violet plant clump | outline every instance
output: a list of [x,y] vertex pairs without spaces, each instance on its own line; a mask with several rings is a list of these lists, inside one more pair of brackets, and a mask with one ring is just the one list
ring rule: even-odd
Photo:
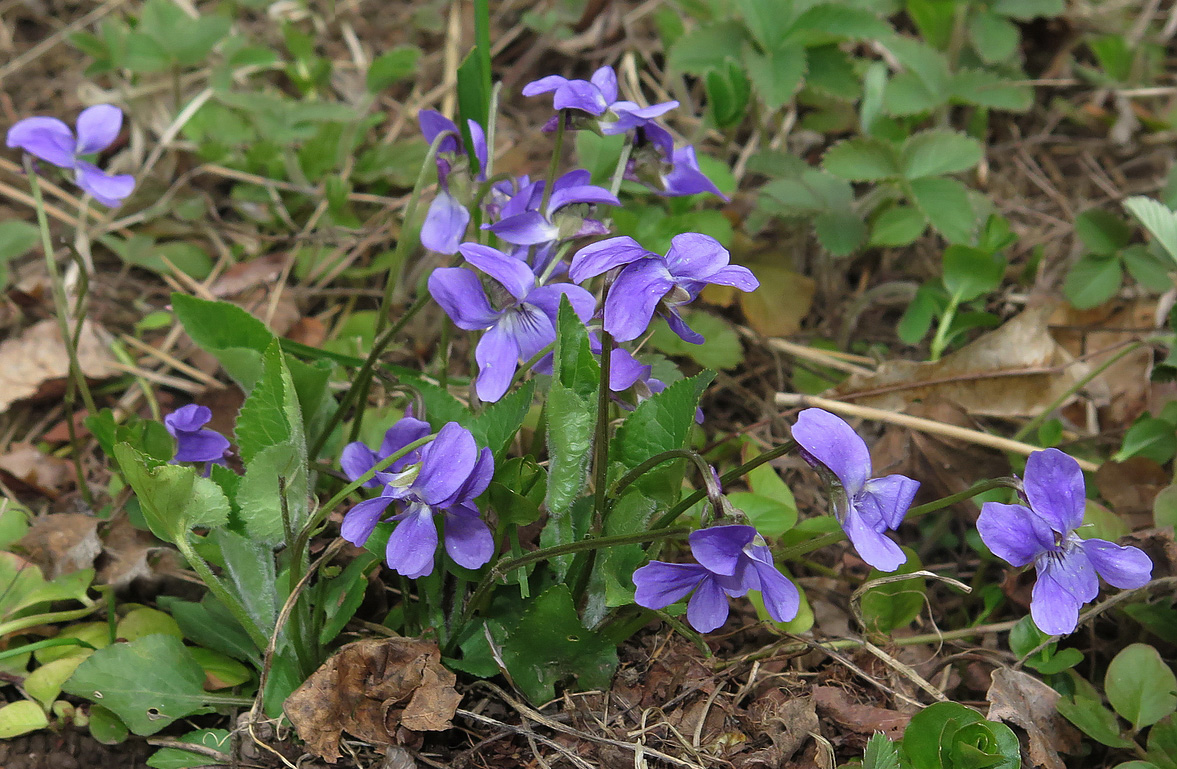
[[1077,533],[1082,525],[1086,506],[1085,483],[1079,463],[1057,448],[1032,453],[1027,461],[1023,485],[1027,505],[985,502],[977,522],[977,529],[986,546],[996,555],[1017,568],[1034,563],[1037,576],[1031,599],[1031,617],[1040,630],[1053,636],[1072,633],[1077,627],[1079,609],[1098,595],[1100,577],[1115,587],[1129,589],[1142,587],[1151,580],[1152,562],[1140,548],[1118,545],[1099,538],[1082,539]]
[[76,133],[60,120],[52,117],[30,117],[13,124],[7,132],[6,143],[9,148],[18,148],[37,158],[60,168],[73,171],[75,183],[99,202],[109,207],[117,207],[134,189],[135,179],[130,175],[109,175],[84,158],[107,149],[117,138],[122,126],[123,114],[119,108],[109,104],[98,104],[85,109],[79,114],[76,124]]

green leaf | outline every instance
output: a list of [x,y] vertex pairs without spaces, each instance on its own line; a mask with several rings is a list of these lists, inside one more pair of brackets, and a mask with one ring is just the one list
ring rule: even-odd
[[902,176],[902,169],[898,155],[891,144],[881,140],[862,138],[855,138],[842,141],[828,149],[822,160],[823,169],[834,175],[850,181],[878,181]]
[[699,346],[683,340],[665,324],[658,324],[649,338],[652,347],[668,355],[688,357],[703,367],[720,370],[728,370],[739,366],[743,360],[743,345],[730,323],[707,312],[687,310],[681,313],[687,324],[706,338]]
[[263,323],[244,310],[230,303],[209,301],[174,292],[171,299],[175,315],[197,346],[216,357],[229,375],[248,393],[262,372],[262,353],[275,337]]
[[377,93],[397,82],[414,74],[422,51],[418,47],[410,45],[400,45],[378,57],[370,64],[366,77],[366,86],[369,93]]
[[531,408],[535,389],[535,380],[530,380],[518,389],[485,408],[466,425],[471,432],[479,446],[488,446],[499,460],[510,445]]
[[1165,663],[1153,646],[1141,643],[1134,643],[1122,650],[1109,664],[1104,683],[1106,694],[1109,702],[1118,714],[1133,724],[1134,730],[1138,731],[1177,711],[1177,676]]
[[[898,72],[886,82],[883,92],[883,104],[887,115],[898,117],[926,114],[947,102],[947,95],[932,91],[918,75],[911,71]],[[871,122],[872,132],[876,127],[876,122]]]
[[[583,618],[586,625],[594,628],[604,620],[610,608],[633,605],[635,589],[631,574],[648,559],[644,546],[631,544],[606,548],[598,552],[588,589]],[[612,536],[637,533],[646,531],[657,510],[656,502],[628,488],[621,498],[609,510],[604,523],[603,536]]]
[[323,623],[318,635],[320,644],[327,645],[341,632],[354,615],[365,597],[367,584],[366,571],[379,560],[370,554],[362,554],[346,566],[342,573],[326,582],[321,601],[316,607],[323,613]]
[[876,732],[867,742],[862,765],[862,769],[900,769],[899,747],[880,732]]
[[972,69],[964,68],[954,74],[950,86],[950,98],[955,102],[1013,112],[1026,112],[1033,103],[1033,89],[1028,86],[1020,85],[990,70]]
[[1162,719],[1153,725],[1149,731],[1147,743],[1147,752],[1149,759],[1162,769],[1177,769],[1177,716],[1170,715]]
[[685,73],[703,76],[711,70],[722,66],[742,48],[745,37],[744,26],[737,21],[729,20],[702,26],[687,33],[678,39],[668,53],[667,66],[672,72]]
[[957,7],[952,0],[906,0],[905,4],[907,13],[918,29],[921,37],[931,45],[939,49],[946,49],[951,41]]
[[215,14],[188,21],[183,25],[181,34],[169,35],[167,39],[168,49],[175,60],[180,66],[190,67],[200,65],[229,31],[232,20],[226,15]]
[[[1158,604],[1138,603],[1132,603],[1124,606],[1123,611],[1149,631],[1163,640],[1177,638],[1177,609],[1172,608]],[[1160,527],[1166,524],[1158,522],[1156,526]]]
[[135,733],[142,736],[156,733],[179,718],[209,711],[203,685],[205,674],[182,642],[172,635],[148,635],[131,643],[119,643],[96,651],[79,666],[64,688],[68,693],[94,701],[111,710]]
[[146,521],[154,534],[161,539],[174,542],[185,536],[188,529],[195,527],[210,527],[226,524],[230,509],[228,500],[219,486],[210,479],[197,476],[193,467],[166,464],[150,459],[126,442],[115,446],[114,454],[124,477],[135,492]]
[[1062,289],[1069,302],[1078,309],[1086,309],[1098,306],[1112,298],[1120,289],[1123,277],[1123,269],[1120,261],[1115,255],[1103,256],[1095,254],[1086,254],[1070,268]]
[[913,769],[942,769],[951,765],[947,759],[953,736],[962,726],[983,721],[982,716],[975,711],[955,702],[938,702],[915,714],[904,731],[902,748]]
[[[297,532],[309,516],[309,486],[306,448],[302,415],[291,377],[278,341],[273,340],[264,354],[262,375],[240,410],[235,430],[239,450],[246,467],[236,498],[247,533],[252,537],[268,544],[276,544],[285,540],[284,514],[288,516],[290,529]],[[280,481],[285,487],[284,498],[280,490]]]
[[846,256],[857,250],[867,238],[867,226],[860,216],[851,209],[839,211],[826,211],[816,216],[813,221],[814,232],[820,244],[834,256]]
[[996,64],[1011,59],[1017,51],[1020,40],[1020,32],[1018,27],[1000,15],[978,8],[971,13],[968,23],[968,35],[971,43],[983,61],[988,64]]
[[[864,624],[869,631],[886,634],[897,628],[905,626],[916,618],[925,605],[926,584],[922,576],[881,584],[870,588],[862,594],[860,608]],[[866,582],[890,576],[915,572],[922,568],[918,556],[908,548],[903,548],[909,559],[891,574],[872,569]]]
[[4,288],[7,284],[7,262],[20,257],[32,250],[39,240],[40,234],[37,227],[27,222],[15,219],[0,222],[0,288]]
[[172,596],[159,596],[159,605],[170,613],[180,626],[186,638],[203,646],[220,651],[234,658],[251,662],[259,670],[262,665],[260,650],[256,649],[248,635],[229,611],[212,594],[206,594],[200,603],[179,600]]
[[491,509],[495,511],[500,522],[523,526],[535,522],[542,515],[540,507],[546,494],[547,482],[546,472],[535,461],[533,456],[511,458],[502,463],[496,463],[494,479],[489,488]]
[[775,111],[791,101],[805,76],[807,65],[806,50],[799,45],[786,46],[770,49],[764,54],[749,45],[745,45],[743,52],[743,61],[748,76],[765,106],[770,112]]
[[1044,675],[1053,675],[1074,667],[1084,660],[1084,655],[1079,649],[1069,647],[1060,650],[1046,662],[1039,662],[1032,665],[1027,660],[1027,665]]
[[1143,245],[1135,244],[1127,247],[1120,253],[1128,273],[1138,282],[1152,291],[1160,293],[1165,291],[1173,285],[1173,278],[1174,266],[1165,256],[1155,253],[1153,249]]
[[1131,239],[1134,230],[1123,219],[1107,211],[1100,209],[1089,209],[1078,216],[1075,221],[1075,233],[1091,253],[1099,255],[1112,255],[1127,245]]
[[264,633],[270,635],[274,628],[281,603],[285,600],[286,591],[279,592],[274,555],[270,548],[253,538],[244,536],[225,528],[219,528],[210,533],[210,540],[215,544],[223,559],[229,587],[245,608],[247,614]]
[[618,663],[616,645],[605,636],[585,628],[579,619],[568,586],[558,584],[550,588],[536,598],[520,620],[505,636],[501,643],[504,662],[515,683],[533,704],[540,704],[555,698],[555,684],[572,678],[579,688],[607,688]]
[[[686,447],[700,397],[715,376],[710,372],[703,372],[693,377],[676,382],[638,405],[616,431],[610,450],[610,461],[620,463],[625,471],[631,470],[644,461],[668,450],[680,450]],[[668,506],[676,502],[680,494],[685,460],[680,459],[662,464],[644,474],[632,487],[658,502]]]
[[770,50],[776,47],[785,39],[793,18],[792,2],[779,0],[736,0],[736,5],[747,29],[763,50]]
[[708,103],[716,125],[722,129],[739,123],[745,117],[751,92],[749,82],[742,67],[734,62],[728,61],[707,72],[704,80]]
[[1065,0],[995,0],[991,6],[993,12],[1023,21],[1029,21],[1035,18],[1049,18],[1061,15],[1065,7]]
[[912,200],[928,219],[932,226],[949,242],[960,243],[969,241],[976,227],[976,216],[966,188],[956,180],[940,177],[932,177],[914,180],[909,183]]
[[1141,196],[1136,196],[1127,199],[1123,205],[1146,229],[1175,262],[1177,262],[1177,214],[1156,200]]
[[125,67],[135,73],[149,73],[165,71],[172,67],[173,60],[166,47],[154,38],[148,35],[138,32],[130,32],[126,39],[126,54],[124,60]]
[[904,142],[901,152],[902,175],[909,180],[955,173],[974,167],[981,159],[983,152],[980,142],[962,133],[944,129],[931,129],[916,134]]
[[100,705],[92,704],[89,709],[89,731],[91,736],[100,743],[108,745],[119,744],[127,738],[129,731],[123,722],[108,709]]
[[1129,429],[1123,439],[1121,449],[1113,457],[1114,461],[1123,462],[1134,456],[1143,456],[1164,465],[1177,451],[1177,435],[1172,424],[1164,420],[1142,415]]
[[774,539],[792,528],[797,522],[798,512],[795,504],[789,505],[774,499],[751,492],[730,492],[726,496],[734,506],[746,514],[751,524],[765,537]]
[[883,43],[906,69],[919,80],[928,95],[942,103],[948,98],[950,91],[951,75],[946,56],[925,43],[912,38],[895,35]]
[[[146,765],[154,769],[189,769],[208,766],[213,759],[206,753],[199,753],[175,747],[166,747],[157,751],[146,760]],[[228,755],[231,745],[229,732],[224,729],[203,729],[186,734],[180,738],[180,742],[196,745]]]
[[1005,264],[1003,259],[981,249],[956,244],[948,246],[943,255],[943,282],[950,296],[958,296],[961,301],[965,302],[974,300],[994,290],[1000,285],[1004,272]]
[[8,739],[48,727],[48,721],[45,711],[37,703],[30,700],[19,700],[0,707],[0,739]]
[[893,33],[893,28],[876,13],[864,8],[854,7],[851,3],[831,2],[823,2],[812,5],[795,20],[794,28],[797,32],[808,31],[817,32],[838,38],[869,40],[875,40],[888,37]]
[[469,156],[473,157],[472,139],[465,120],[473,119],[485,129],[489,120],[490,86],[489,73],[483,72],[483,61],[476,46],[468,54],[458,68],[457,84],[459,113],[458,125]]
[[927,229],[927,220],[921,211],[913,206],[903,205],[895,205],[883,211],[873,222],[869,243],[872,246],[895,247],[910,245]]
[[[544,528],[541,540],[544,546],[565,544],[574,538],[571,516],[572,505],[586,485],[589,461],[593,446],[597,410],[596,389],[600,381],[600,367],[591,351],[586,327],[576,316],[566,298],[562,297],[557,324],[558,335],[554,352],[553,377],[547,400],[547,441],[549,454],[548,481],[545,501],[549,512],[549,522]],[[564,569],[571,562],[570,556],[556,562]]]
[[1115,715],[1096,700],[1063,696],[1056,703],[1058,712],[1085,734],[1100,743],[1115,748],[1131,748],[1133,743],[1122,736]]

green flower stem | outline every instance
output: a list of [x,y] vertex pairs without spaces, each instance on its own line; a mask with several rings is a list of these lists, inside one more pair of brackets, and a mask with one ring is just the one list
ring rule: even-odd
[[584,539],[580,541],[539,549],[513,558],[499,561],[489,569],[480,581],[467,603],[458,632],[454,634],[455,638],[461,636],[460,630],[470,619],[490,590],[494,587],[497,580],[508,575],[513,571],[534,563],[560,556],[597,550],[609,547],[631,544],[639,544],[686,535],[692,530],[688,525],[628,534]]
[[[721,476],[721,485],[726,485],[739,479],[757,467],[790,452],[797,445],[793,441],[789,440],[777,447],[761,454],[751,460]],[[652,529],[659,529],[669,526],[683,513],[696,503],[707,496],[706,488],[692,493],[678,503],[652,524]]]
[[598,533],[603,529],[607,493],[609,426],[609,388],[611,353],[614,347],[612,335],[601,329],[600,379],[598,389],[597,408],[598,412],[594,438],[594,483],[593,532]]
[[[70,314],[63,280],[56,261],[43,198],[32,157],[26,153],[23,160],[34,202],[46,266],[49,275],[58,329],[67,352],[70,381],[67,385],[64,400],[67,427],[69,431],[74,464],[79,488],[85,501],[92,504],[93,500],[84,472],[81,458],[82,448],[74,429],[75,394],[80,393],[87,413],[95,416],[98,411],[78,359],[76,339],[71,332],[69,320]],[[82,318],[78,318],[78,328],[80,332]]]
[[627,165],[632,152],[633,146],[632,141],[627,140],[624,144],[610,182],[610,191],[614,196],[618,195]]
[[[926,504],[911,508],[903,520],[910,521],[997,488],[1005,487],[1017,489],[1021,484],[1016,478],[1006,477],[981,482],[964,491]],[[784,560],[796,559],[820,548],[846,539],[845,531],[839,530],[830,532],[794,546],[782,549],[775,556]]]
[[1137,350],[1141,347],[1159,341],[1154,337],[1144,339],[1133,342],[1103,363],[1090,371],[1062,393],[1050,404],[1028,422],[1014,434],[1013,440],[1022,441],[1035,430],[1055,411],[1072,396],[1123,358]]
[[555,345],[555,341],[547,345],[525,362],[522,366],[518,368],[513,376],[512,385],[522,380],[544,356],[554,351]]
[[[361,369],[357,372],[356,379],[313,448],[311,456],[316,457],[333,429],[340,421],[347,405],[366,402],[372,379],[372,370],[379,356],[392,340],[394,333],[385,331],[396,291],[404,282],[410,240],[405,231],[406,227],[415,221],[420,199],[430,168],[434,167],[440,144],[448,138],[456,136],[453,131],[442,131],[434,138],[416,179],[404,212],[402,229],[395,248],[393,262],[390,267],[382,299],[378,308],[374,333],[378,340]],[[398,330],[423,307],[429,296],[427,292],[423,292],[392,328]],[[355,440],[362,423],[362,410],[359,410],[352,428],[351,439]]]
[[951,297],[949,304],[940,319],[933,339],[930,344],[930,361],[939,361],[948,343],[947,335],[960,303],[960,292]]
[[611,509],[627,487],[638,480],[644,474],[660,464],[680,458],[689,460],[693,462],[705,479],[710,470],[705,460],[694,451],[682,449],[675,449],[660,453],[642,462],[615,482],[609,492],[609,498],[608,509]]
[[[422,293],[397,321],[392,327],[376,340],[371,351],[357,372],[355,384],[346,391],[341,401],[312,447],[309,455],[312,459],[318,457],[334,429],[342,420],[344,415],[353,403],[363,403],[367,397],[367,387],[363,388],[362,399],[360,396],[360,382],[366,380],[369,384],[380,355],[407,324],[429,301],[431,297],[426,293]],[[355,440],[355,436],[358,432],[361,420],[357,419],[353,427],[351,440]]]
[[0,638],[17,632],[42,625],[46,625],[64,622],[71,622],[85,617],[104,608],[106,604],[106,598],[104,597],[88,603],[82,608],[78,609],[53,612],[32,615],[15,619],[0,624]]
[[546,182],[538,211],[545,216],[548,204],[552,195],[554,183],[558,172],[566,130],[567,110],[558,110],[557,115],[557,126],[554,141],[553,151],[546,178]]
[[227,589],[223,583],[212,571],[210,566],[196,551],[187,537],[187,532],[183,532],[173,540],[174,544],[210,590],[226,607],[246,632],[259,651],[266,649],[269,641],[268,637],[249,615],[243,604]]

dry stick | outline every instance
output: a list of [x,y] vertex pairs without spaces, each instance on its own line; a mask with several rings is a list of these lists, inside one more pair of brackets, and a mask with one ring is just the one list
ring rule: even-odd
[[[920,431],[935,434],[1026,456],[1043,449],[1038,446],[992,435],[979,431],[900,413],[875,408],[844,403],[820,397],[789,393],[776,393],[775,404],[781,407],[818,407],[841,415],[894,424]],[[1100,466],[1084,459],[1076,459],[1081,468],[1088,472],[1096,472]]]
[[110,0],[86,15],[79,18],[62,28],[27,51],[13,59],[0,70],[0,82],[4,81],[9,76],[38,58],[56,46],[70,33],[86,26],[109,13],[125,2],[125,0]]

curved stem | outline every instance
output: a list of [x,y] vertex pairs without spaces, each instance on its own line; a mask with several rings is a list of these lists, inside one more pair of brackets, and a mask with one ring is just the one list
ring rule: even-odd
[[[723,475],[720,480],[722,485],[726,485],[737,480],[752,470],[789,452],[796,446],[795,441],[789,440],[775,448],[765,452]],[[670,525],[683,513],[696,503],[707,496],[706,488],[692,493],[678,503],[652,524],[652,529],[659,529]]]
[[251,640],[259,651],[264,650],[268,642],[268,637],[250,616],[242,603],[230,592],[213,572],[207,563],[196,551],[187,538],[187,531],[174,540],[174,544],[210,590],[226,607],[249,636]]
[[609,495],[612,501],[608,506],[609,510],[626,488],[651,469],[662,463],[681,458],[692,460],[705,479],[709,472],[709,466],[696,452],[684,449],[675,449],[662,452],[644,461],[616,481],[610,490]]

